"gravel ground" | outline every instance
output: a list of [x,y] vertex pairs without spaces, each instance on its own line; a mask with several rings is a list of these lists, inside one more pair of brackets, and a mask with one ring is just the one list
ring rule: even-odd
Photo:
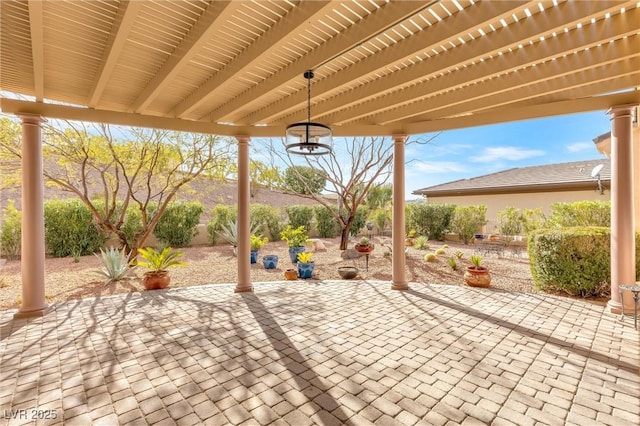
[[[54,303],[80,298],[104,296],[119,293],[145,291],[139,280],[144,270],[133,271],[138,277],[105,285],[104,280],[92,272],[99,267],[99,260],[92,255],[83,257],[75,264],[71,258],[47,258],[46,263],[45,295],[48,301]],[[237,261],[230,246],[202,246],[182,249],[187,266],[171,269],[171,287],[178,287],[216,283],[234,283],[237,277]],[[438,256],[436,262],[424,262],[424,255],[443,246],[443,242],[431,241],[429,250],[418,250],[412,247],[407,247],[406,258],[407,279],[412,282],[448,285],[464,285],[463,274],[471,255],[478,254],[478,247],[471,245],[467,246],[449,242],[446,254]],[[342,260],[338,239],[321,239],[327,250],[317,250],[314,255],[316,266],[314,279],[340,279],[336,269],[340,266],[357,266],[360,270],[358,279],[392,280],[391,258],[383,256],[391,239],[374,237],[371,241],[377,244],[369,259],[369,268],[365,271],[365,258]],[[508,251],[501,255],[491,254],[484,256],[484,265],[488,267],[492,275],[491,288],[520,292],[536,292],[534,287],[526,252],[515,254]],[[21,290],[20,261],[8,261],[0,268],[0,309],[17,308],[20,302]],[[286,242],[269,242],[259,253],[279,255],[278,269],[265,271],[260,257],[257,264],[252,265],[251,278],[254,283],[284,280],[283,271],[291,266]],[[463,253],[456,270],[452,270],[447,261],[459,250]]]

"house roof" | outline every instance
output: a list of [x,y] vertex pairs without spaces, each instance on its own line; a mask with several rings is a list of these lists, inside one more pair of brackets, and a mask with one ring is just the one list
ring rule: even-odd
[[610,159],[603,158],[591,160],[563,163],[514,168],[473,178],[459,180],[416,190],[412,194],[427,196],[477,195],[484,194],[537,192],[542,192],[587,189],[597,189],[597,178],[591,176],[595,167],[601,164],[600,177],[603,187],[609,188],[611,179]]
[[167,1],[31,1],[0,1],[0,64],[0,107],[5,113],[39,114],[45,117],[209,133],[231,136],[244,135],[260,137],[282,136],[288,124],[307,120],[307,83],[302,74],[310,68],[316,74],[311,85],[311,120],[332,126],[336,136],[362,136],[422,133],[596,110],[640,102],[639,8],[637,0],[568,1],[564,0],[504,1],[416,1],[358,0],[306,1],[288,0],[212,1],[177,0]]

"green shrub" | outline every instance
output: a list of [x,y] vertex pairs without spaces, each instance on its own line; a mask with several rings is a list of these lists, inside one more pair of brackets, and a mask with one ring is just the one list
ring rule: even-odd
[[[332,238],[336,237],[339,233],[339,227],[337,222],[334,216],[330,210],[326,207],[322,205],[314,207],[314,213],[316,220],[316,229],[320,238]],[[332,210],[337,211],[335,208]]]
[[420,236],[416,238],[414,242],[413,247],[419,250],[425,250],[429,249],[428,241],[427,237],[423,236]]
[[415,230],[420,235],[425,235],[429,239],[444,241],[446,229],[449,229],[455,208],[455,205],[434,203],[418,202],[420,203],[412,203],[407,205],[406,216],[406,228]]
[[603,296],[610,293],[610,229],[603,227],[571,227],[569,228],[553,228],[543,229],[530,233],[528,239],[528,249],[532,274],[536,287],[544,291],[559,291],[578,296]]
[[171,202],[167,206],[155,227],[153,233],[162,245],[176,247],[187,247],[197,233],[197,227],[204,209],[201,203],[197,202],[192,202],[188,203],[182,202]]
[[522,214],[518,208],[510,206],[497,213],[498,221],[498,226],[500,234],[505,235],[511,236],[520,235],[523,230],[523,218]]
[[220,240],[220,233],[223,232],[224,228],[229,226],[229,224],[237,219],[237,207],[228,205],[219,204],[213,208],[210,214],[210,219],[207,225],[207,230],[212,246],[221,241]]
[[370,216],[373,221],[376,225],[379,233],[383,232],[386,226],[391,220],[391,215],[389,210],[382,208],[378,208]]
[[532,231],[543,228],[545,227],[546,217],[540,207],[535,209],[523,209],[521,216],[523,228],[524,232],[527,234]]
[[287,206],[285,209],[289,219],[289,223],[292,228],[297,228],[303,226],[307,229],[311,229],[311,224],[313,217],[313,207],[304,205],[296,205],[292,206]]
[[481,230],[482,226],[486,224],[486,213],[487,209],[486,205],[474,205],[470,206],[456,206],[453,215],[451,222],[451,230],[458,235],[464,244],[468,244],[473,238],[473,236]]
[[368,211],[366,207],[361,205],[357,208],[355,216],[350,229],[349,233],[351,237],[355,237],[359,233],[362,228],[366,226],[366,220]]
[[456,259],[454,257],[450,257],[448,260],[448,264],[449,266],[453,271],[457,270],[458,266]]
[[97,252],[103,245],[106,239],[94,222],[91,212],[80,200],[48,200],[44,204],[45,244],[48,252],[55,257],[61,257],[72,256],[76,257]]
[[553,203],[550,207],[551,211],[551,215],[546,225],[548,227],[587,227],[591,226],[604,227],[609,227],[611,222],[611,205],[610,201],[578,201],[580,202],[565,203],[561,202],[557,203]]
[[275,240],[279,237],[280,233],[284,227],[282,216],[280,209],[269,205],[259,204],[252,204],[250,207],[250,211],[251,223],[262,224],[262,232],[264,233],[268,231],[269,236],[271,240]]
[[3,210],[2,226],[0,230],[0,253],[4,255],[9,259],[16,259],[20,257],[21,253],[21,229],[22,215],[20,211],[15,208],[14,201],[10,200],[7,206]]

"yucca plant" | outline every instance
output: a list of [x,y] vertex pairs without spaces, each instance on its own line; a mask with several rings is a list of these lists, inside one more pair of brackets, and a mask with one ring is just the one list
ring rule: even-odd
[[124,249],[120,250],[114,248],[110,248],[106,250],[100,249],[101,255],[99,256],[95,254],[102,264],[102,268],[94,271],[96,273],[107,278],[105,285],[107,285],[113,282],[127,278],[131,272],[131,266],[129,262],[129,256]]

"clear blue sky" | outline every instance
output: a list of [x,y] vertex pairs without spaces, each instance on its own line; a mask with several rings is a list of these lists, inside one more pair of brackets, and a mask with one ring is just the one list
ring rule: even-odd
[[557,163],[604,158],[597,150],[592,140],[599,135],[610,131],[610,120],[604,110],[590,113],[569,115],[448,131],[443,132],[426,146],[409,145],[406,151],[406,161],[413,160],[406,165],[406,200],[421,198],[411,194],[414,190],[460,179],[479,176],[516,167]]

